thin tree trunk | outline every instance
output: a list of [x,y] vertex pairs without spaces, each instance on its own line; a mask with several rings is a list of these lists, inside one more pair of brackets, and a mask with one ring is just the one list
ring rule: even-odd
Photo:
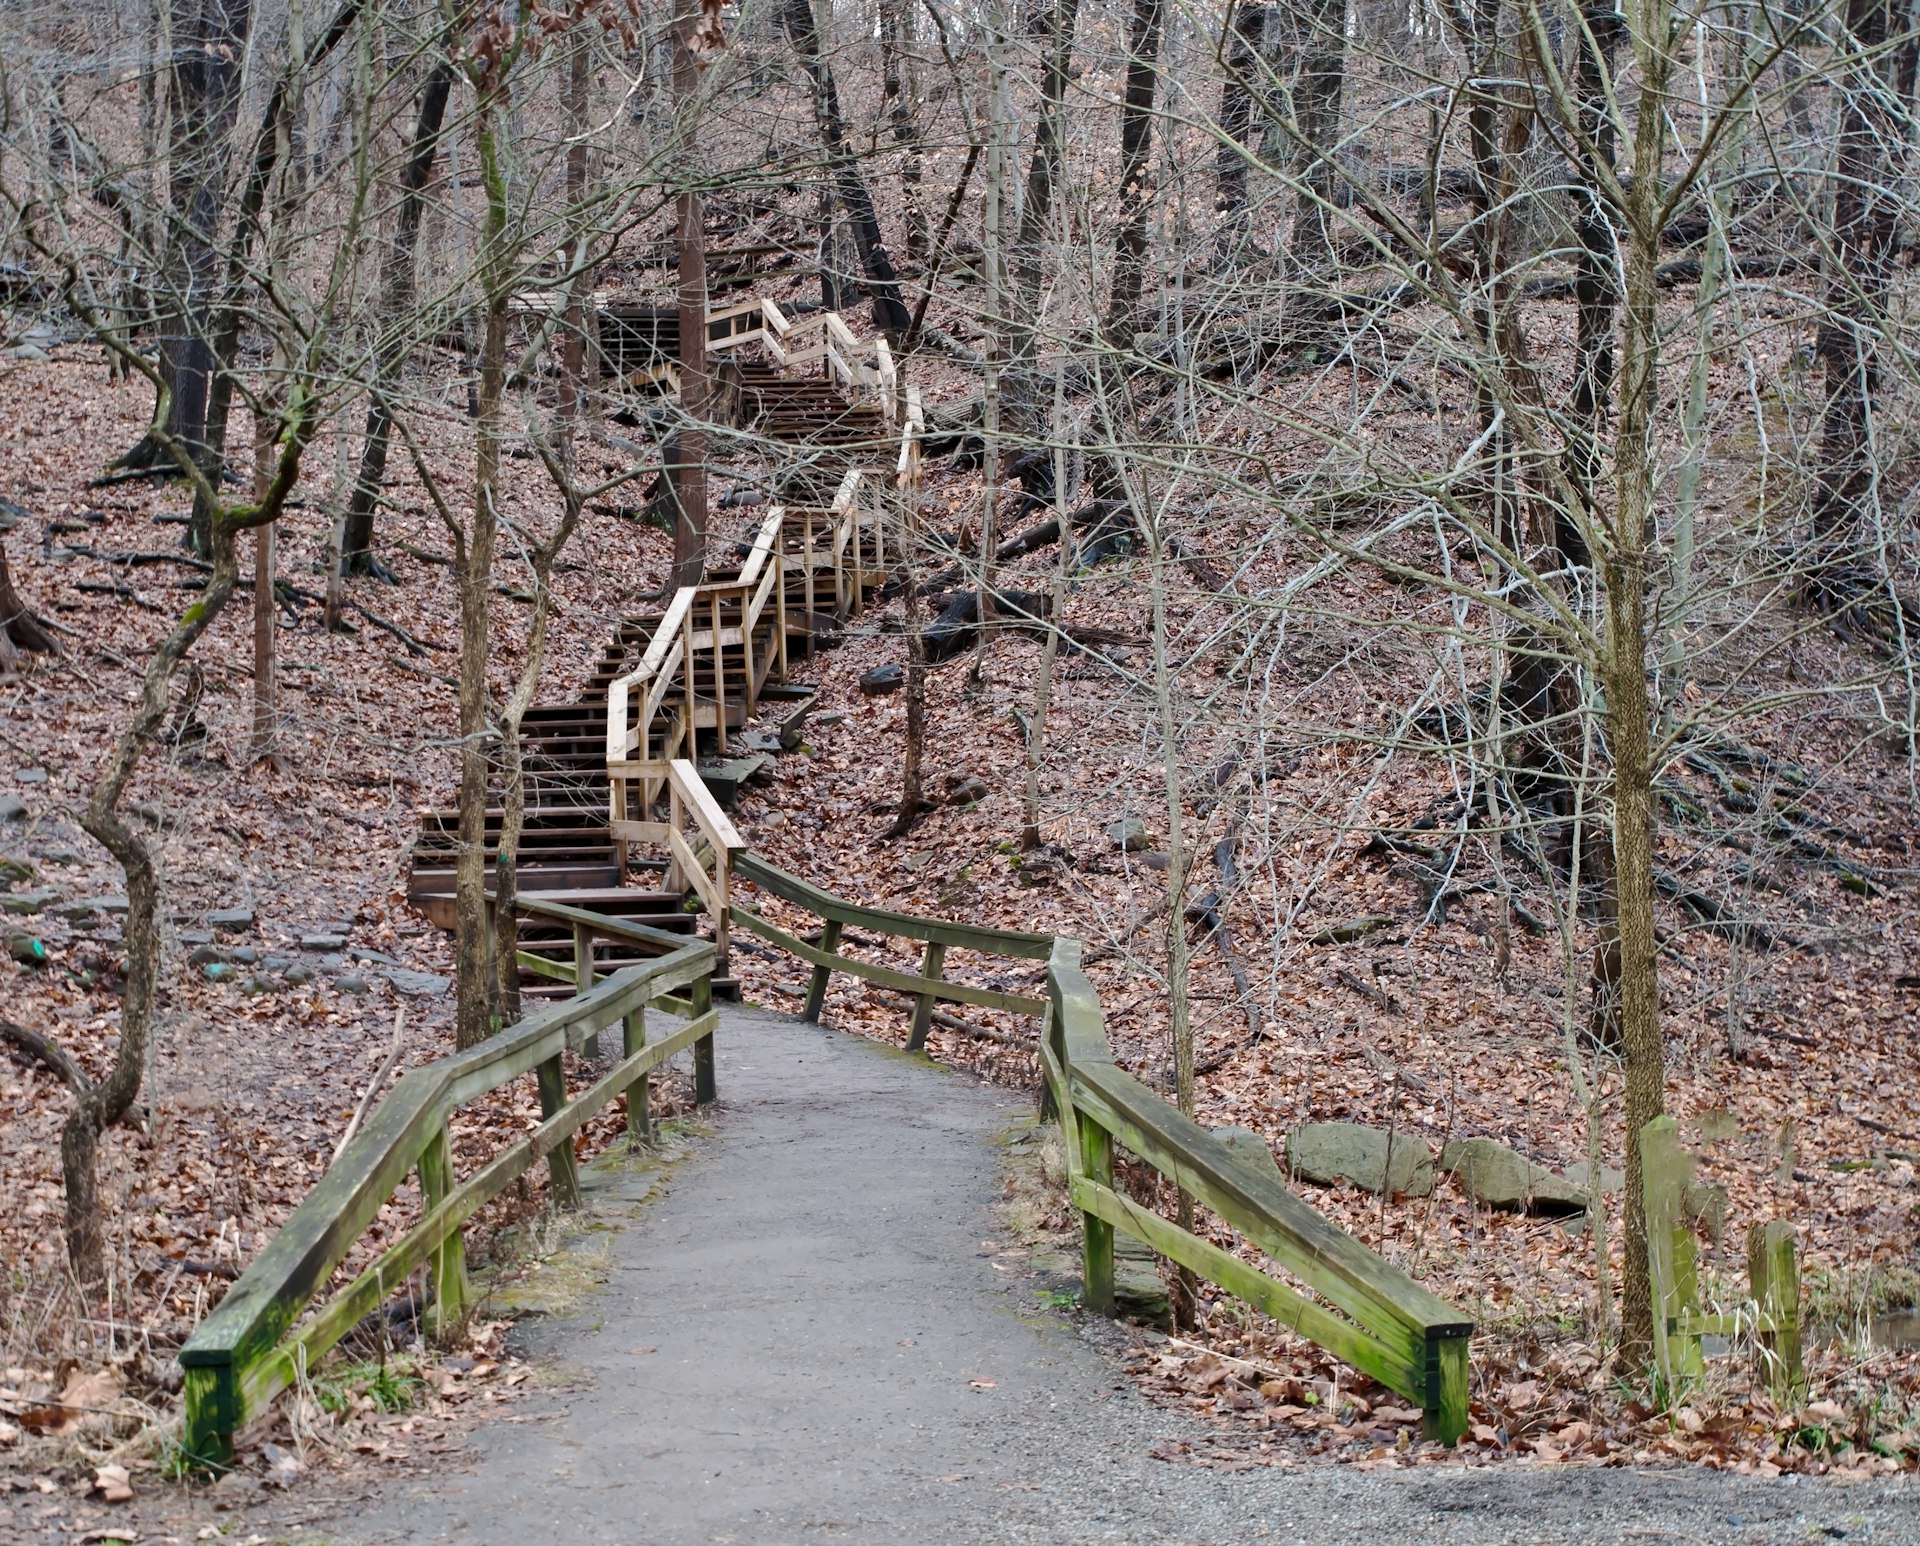
[[430,182],[454,76],[454,64],[443,60],[434,65],[423,89],[418,115],[400,180],[401,196],[383,277],[381,311],[386,327],[376,353],[359,466],[346,510],[340,564],[352,574],[373,574],[374,515],[383,482],[393,423],[393,399],[409,349],[417,283],[418,238],[426,206],[425,190]]
[[927,259],[930,233],[922,196],[924,150],[918,122],[919,94],[913,56],[915,7],[904,0],[881,0],[879,15],[882,62],[882,103],[892,137],[902,156],[900,180],[905,230],[905,253],[910,264],[924,264]]
[[1024,820],[1019,846],[1028,852],[1040,847],[1040,772],[1044,757],[1061,628],[1064,624],[1072,539],[1065,430],[1066,418],[1064,359],[1055,360],[1052,462],[1052,481],[1057,529],[1056,556],[1052,588],[1051,623],[1044,642],[1040,672],[1036,683],[1032,726],[1026,738],[1026,780]]
[[500,469],[512,257],[507,230],[507,190],[495,93],[486,91],[478,105],[478,154],[487,204],[480,286],[485,297],[476,420],[476,478],[470,530],[451,522],[461,631],[458,695],[460,746],[458,810],[459,849],[456,864],[456,1042],[461,1049],[476,1045],[492,1032],[494,1008],[487,964],[485,829],[489,777],[487,688],[492,568],[498,521],[496,498]]
[[1294,122],[1302,139],[1293,158],[1299,177],[1290,247],[1295,284],[1310,287],[1290,297],[1290,308],[1307,327],[1318,327],[1331,317],[1330,298],[1325,292],[1334,277],[1333,205],[1338,183],[1334,161],[1340,138],[1346,56],[1347,0],[1313,0],[1299,9],[1302,54],[1299,79],[1294,91]]
[[703,198],[693,179],[693,151],[697,126],[698,67],[691,36],[701,14],[697,7],[683,13],[676,24],[673,81],[677,125],[682,147],[680,174],[685,180],[677,206],[677,311],[680,424],[671,438],[670,481],[675,501],[674,552],[674,585],[698,585],[704,576],[707,553],[708,505],[705,420],[709,393],[706,326],[707,294]]
[[1641,1358],[1651,1349],[1653,1311],[1638,1136],[1664,1110],[1664,1064],[1654,918],[1654,818],[1646,593],[1656,485],[1651,419],[1658,392],[1659,169],[1665,142],[1665,119],[1655,105],[1663,101],[1671,64],[1662,39],[1639,51],[1645,89],[1635,135],[1635,177],[1628,191],[1624,323],[1618,431],[1614,448],[1616,503],[1605,568],[1605,653],[1602,670],[1613,777],[1612,894],[1617,934],[1619,1007],[1625,1070],[1626,1176],[1622,1336],[1628,1353]]
[[1019,435],[1030,439],[1038,434],[1044,419],[1037,368],[1044,246],[1053,208],[1054,192],[1061,180],[1066,132],[1065,104],[1078,11],[1078,0],[1057,0],[1051,9],[1036,8],[1033,39],[1042,56],[1041,103],[1015,239],[1012,265],[1017,323],[1013,328],[1005,398],[1006,413]]

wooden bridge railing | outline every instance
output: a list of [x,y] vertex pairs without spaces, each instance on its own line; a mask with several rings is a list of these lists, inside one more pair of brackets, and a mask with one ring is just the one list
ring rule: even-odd
[[884,336],[862,343],[836,311],[813,312],[791,320],[771,299],[757,299],[708,311],[708,352],[729,353],[755,343],[778,368],[792,370],[821,360],[830,378],[852,401],[872,401],[890,424],[897,422],[902,406],[897,369]]
[[[1090,1308],[1113,1314],[1113,1229],[1118,1228],[1286,1325],[1424,1409],[1428,1434],[1450,1444],[1467,1430],[1469,1404],[1468,1349],[1473,1322],[1326,1219],[1288,1189],[1274,1165],[1243,1154],[1184,1115],[1113,1063],[1097,995],[1081,968],[1081,942],[885,911],[844,901],[747,851],[732,855],[734,876],[823,920],[817,946],[779,927],[733,894],[732,921],[815,968],[802,1018],[818,1019],[831,974],[840,971],[915,998],[910,1048],[924,1045],[936,999],[1040,1017],[1039,1047],[1048,1107],[1059,1120],[1067,1156],[1072,1201],[1082,1216],[1085,1299]],[[1117,1143],[1205,1205],[1305,1287],[1296,1288],[1134,1202],[1114,1185],[1113,1154]],[[1047,961],[1047,996],[1043,1000],[944,978],[948,949]],[[839,953],[848,927],[925,944],[919,974]]]
[[[587,947],[580,991],[471,1049],[405,1073],[183,1349],[187,1453],[206,1463],[229,1460],[233,1434],[424,1265],[430,1273],[432,1322],[438,1329],[457,1322],[469,1300],[463,1230],[467,1218],[543,1157],[549,1164],[556,1203],[571,1205],[579,1200],[572,1137],[588,1119],[625,1092],[629,1134],[647,1137],[649,1076],[680,1050],[694,1047],[696,1100],[714,1097],[712,979],[715,945],[569,909],[522,901],[520,908],[618,937],[641,932],[667,953],[594,982]],[[455,1178],[448,1120],[458,1108],[530,1071],[537,1076],[543,1122],[463,1181]],[[305,1311],[410,1172],[418,1173],[425,1216],[349,1283]],[[615,1024],[623,1026],[622,1060],[570,1102],[566,1095],[563,1056]],[[648,1040],[647,1008],[667,1008],[686,1021],[662,1039]]]

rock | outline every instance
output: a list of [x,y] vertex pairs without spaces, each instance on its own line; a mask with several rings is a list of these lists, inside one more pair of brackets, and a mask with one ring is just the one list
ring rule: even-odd
[[1298,1178],[1322,1184],[1348,1183],[1376,1193],[1384,1188],[1395,1195],[1427,1196],[1435,1184],[1433,1160],[1425,1141],[1415,1134],[1377,1129],[1350,1122],[1330,1122],[1306,1125],[1287,1137],[1286,1148],[1289,1170]]
[[1130,853],[1142,852],[1152,847],[1152,837],[1145,823],[1136,818],[1128,817],[1110,824],[1106,829],[1108,835],[1121,850]]
[[206,915],[206,924],[217,933],[236,934],[245,932],[254,926],[255,918],[254,912],[247,908],[230,908],[216,910]]
[[898,664],[889,664],[873,668],[861,674],[858,680],[858,688],[863,695],[872,696],[884,695],[896,691],[904,684],[905,676],[904,667]]
[[75,850],[63,848],[49,849],[43,856],[43,862],[50,865],[61,866],[76,864],[82,861],[83,855]]
[[847,716],[844,710],[824,710],[810,716],[810,722],[816,728],[830,728],[844,722]]
[[1025,856],[1020,859],[1014,873],[1015,884],[1025,888],[1034,888],[1058,884],[1065,879],[1065,867],[1058,858],[1042,854]]
[[44,966],[47,958],[44,944],[33,936],[22,933],[15,933],[8,936],[7,949],[9,957],[17,963],[28,967]]
[[209,944],[202,944],[195,948],[187,958],[189,966],[200,967],[210,965],[220,961],[220,953]]
[[31,916],[42,912],[57,900],[57,893],[50,890],[41,889],[21,892],[0,893],[0,911],[17,916]]
[[1166,871],[1170,864],[1170,857],[1165,852],[1151,850],[1140,854],[1140,862],[1145,868],[1160,872]]
[[125,895],[102,895],[78,900],[72,905],[92,911],[123,916],[129,911],[129,902]]
[[1171,1305],[1167,1287],[1151,1248],[1116,1229],[1114,1236],[1114,1286],[1116,1311],[1121,1317],[1168,1331],[1172,1329]]
[[1212,1129],[1213,1136],[1220,1139],[1236,1155],[1252,1160],[1256,1164],[1272,1170],[1275,1175],[1279,1175],[1278,1165],[1270,1144],[1263,1136],[1249,1129],[1234,1127]]
[[24,820],[27,814],[27,807],[19,797],[10,793],[0,793],[0,821],[13,821]]
[[1391,915],[1368,915],[1337,923],[1321,929],[1310,936],[1309,943],[1313,945],[1341,944],[1354,942],[1378,930],[1392,925],[1396,921]]
[[238,968],[229,963],[217,960],[206,963],[203,968],[203,973],[208,980],[217,983],[231,981],[238,975]]
[[268,954],[261,963],[268,972],[283,973],[293,964],[293,958],[285,955],[277,954]]
[[259,973],[255,973],[246,977],[240,984],[240,991],[252,995],[263,995],[278,991],[279,984],[271,977]]
[[37,784],[44,784],[48,782],[48,772],[40,767],[16,770],[14,777],[17,783],[30,785]]
[[974,805],[987,798],[991,791],[985,780],[977,775],[948,775],[948,803],[955,805]]
[[435,974],[403,969],[392,969],[383,974],[396,992],[406,997],[429,998],[442,996],[452,984],[449,978]]
[[369,986],[363,978],[354,974],[342,974],[336,980],[336,986],[340,991],[357,996],[369,993]]
[[0,857],[0,888],[8,888],[18,883],[32,880],[36,875],[35,867],[27,860],[10,857]]
[[[1624,1171],[1603,1165],[1601,1172],[1601,1189],[1604,1195],[1623,1192],[1625,1182]],[[1584,1161],[1566,1167],[1563,1173],[1565,1180],[1584,1192],[1589,1190],[1589,1167]]]
[[240,946],[230,948],[226,953],[226,958],[237,965],[252,966],[260,961],[260,952],[252,947]]
[[738,800],[741,789],[751,780],[758,777],[773,766],[773,758],[758,753],[738,758],[701,762],[696,767],[703,784],[723,808],[732,808]]
[[299,939],[299,947],[304,950],[319,952],[333,952],[342,950],[346,943],[345,936],[327,933],[317,933],[303,936]]
[[58,902],[48,909],[52,915],[75,925],[97,926],[99,910],[93,901],[85,899]]
[[1440,1168],[1454,1175],[1468,1196],[1484,1205],[1547,1214],[1560,1214],[1586,1210],[1588,1198],[1583,1188],[1490,1139],[1478,1137],[1448,1142],[1440,1158]]
[[349,959],[365,963],[399,967],[404,964],[395,958],[364,947],[356,947],[346,952]]
[[787,819],[783,812],[775,811],[769,813],[759,821],[759,826],[764,830],[776,830],[785,825]]
[[313,968],[303,963],[296,962],[286,968],[283,974],[283,980],[291,986],[304,986],[315,980],[316,974]]
[[180,930],[179,939],[182,944],[198,946],[212,943],[213,936],[210,930]]

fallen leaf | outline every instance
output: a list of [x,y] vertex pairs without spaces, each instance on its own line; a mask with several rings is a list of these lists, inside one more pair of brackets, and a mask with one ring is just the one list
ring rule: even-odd
[[21,1427],[56,1438],[71,1433],[88,1416],[104,1409],[119,1396],[122,1386],[119,1374],[109,1368],[88,1373],[75,1372],[58,1395],[22,1411],[18,1417]]
[[94,1487],[106,1502],[115,1503],[131,1500],[134,1494],[130,1484],[130,1473],[126,1467],[114,1463],[99,1468],[94,1475]]

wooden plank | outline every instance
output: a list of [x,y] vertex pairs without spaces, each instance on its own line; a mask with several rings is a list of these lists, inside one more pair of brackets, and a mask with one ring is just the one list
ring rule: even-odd
[[705,784],[693,762],[682,757],[668,762],[669,779],[701,831],[716,850],[723,850],[730,854],[746,849],[747,844]]
[[[1082,1209],[1083,1254],[1083,1300],[1087,1308],[1108,1317],[1115,1313],[1114,1254],[1113,1223],[1102,1211]],[[1113,1195],[1113,1164],[1111,1136],[1089,1117],[1075,1113],[1081,1171],[1075,1178],[1082,1183],[1082,1192],[1097,1190]]]
[[717,913],[721,905],[715,884],[705,871],[700,859],[680,831],[669,832],[668,847],[678,866],[681,877],[690,883],[709,913]]
[[1187,1267],[1399,1393],[1410,1400],[1423,1404],[1428,1399],[1423,1361],[1381,1343],[1364,1330],[1216,1246],[1182,1230],[1125,1197],[1084,1177],[1070,1184],[1075,1207],[1100,1216],[1169,1259]]
[[[569,1145],[562,1144],[549,1152],[549,1169],[554,1207],[571,1210],[580,1206],[581,1198],[575,1158]],[[540,1062],[535,1071],[544,1125],[552,1122],[564,1112],[567,1104],[563,1063],[560,1054]]]
[[1804,1384],[1800,1322],[1800,1287],[1793,1225],[1785,1220],[1774,1220],[1753,1225],[1748,1232],[1747,1243],[1750,1284],[1759,1311],[1759,1343],[1766,1361],[1770,1388],[1783,1401]]
[[1411,1359],[1430,1330],[1468,1331],[1473,1323],[1292,1194],[1271,1167],[1257,1166],[1113,1066],[1075,1065],[1069,1071],[1074,1107],[1087,1109],[1121,1143],[1243,1232],[1250,1240],[1401,1356]]
[[[432,1287],[430,1330],[435,1337],[443,1340],[451,1336],[462,1323],[469,1294],[463,1232],[455,1223],[433,1247],[430,1279]],[[417,1165],[424,1210],[429,1214],[450,1195],[454,1188],[453,1170],[446,1126],[444,1120],[427,1144]]]
[[[822,946],[816,955],[809,957],[816,963],[801,1017],[804,1022],[817,1023],[821,1013],[843,926],[836,920],[827,920],[823,931]],[[737,920],[746,924],[750,930],[771,937],[766,931],[781,935],[779,942],[792,938],[758,918],[757,914],[735,904],[734,913]]]
[[694,1081],[696,1105],[712,1103],[717,1097],[715,1048],[713,1042],[712,1027],[717,1024],[717,1016],[712,1007],[711,977],[702,977],[693,984],[693,1006],[697,1013],[689,1025],[694,1028],[705,1026],[706,1031],[694,1040]]
[[[1043,1000],[943,979],[929,978],[812,946],[770,923],[754,911],[734,903],[732,917],[757,935],[824,970],[843,972],[899,991],[1024,1015],[1039,1016],[1047,1006]],[[836,920],[829,919],[826,928],[835,935]]]
[[[652,1136],[650,1105],[650,1074],[642,1069],[626,1088],[627,1130],[630,1140],[650,1144]],[[646,1012],[644,1005],[626,1015],[623,1022],[623,1051],[626,1059],[633,1060],[646,1050],[647,1042]]]
[[697,943],[686,935],[673,933],[627,920],[602,915],[565,904],[546,902],[522,894],[515,898],[515,909],[523,914],[571,924],[585,924],[596,937],[660,945],[677,952]]
[[[907,1046],[909,1051],[918,1051],[924,1048],[928,1037],[935,1000],[932,993],[921,993],[916,1000]],[[937,980],[941,977],[946,947],[940,941],[928,941],[925,948],[921,975],[926,979]]]
[[949,947],[1031,959],[1047,959],[1053,948],[1053,937],[902,914],[847,903],[772,864],[749,850],[737,856],[734,866],[735,873],[776,896],[800,906],[822,918],[849,926],[921,941],[937,939]]

